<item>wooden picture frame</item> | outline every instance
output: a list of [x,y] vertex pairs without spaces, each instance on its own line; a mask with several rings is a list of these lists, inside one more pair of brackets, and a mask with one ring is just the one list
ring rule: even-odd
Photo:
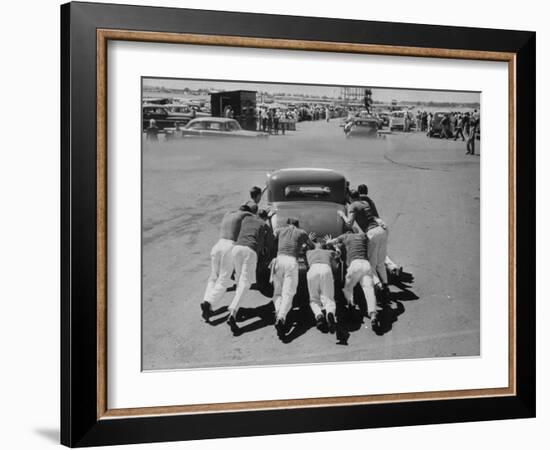
[[[61,289],[61,442],[69,446],[82,446],[337,430],[436,423],[534,417],[535,413],[535,119],[535,33],[529,32],[359,21],[84,3],[72,3],[61,6],[61,37],[62,73],[61,106],[62,121],[61,186],[62,222],[61,237],[62,272]],[[219,403],[196,406],[187,405],[128,409],[109,409],[107,404],[106,317],[107,230],[106,225],[106,173],[107,119],[106,115],[107,43],[115,40],[351,53],[504,61],[509,66],[509,278],[509,385],[505,388],[346,397],[312,398],[257,402]]]

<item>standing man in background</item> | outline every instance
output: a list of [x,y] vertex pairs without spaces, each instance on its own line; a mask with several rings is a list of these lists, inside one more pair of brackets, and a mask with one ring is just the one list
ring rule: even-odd
[[432,132],[433,126],[433,114],[430,112],[427,117],[427,136],[430,136]]
[[146,139],[150,141],[158,141],[158,132],[159,130],[156,124],[156,123],[155,119],[150,119],[149,123],[149,127],[146,130]]
[[461,114],[459,114],[455,131],[454,138],[455,142],[458,138],[459,134],[464,142],[465,138],[463,131],[464,125],[463,127],[464,121],[464,116],[461,112]]
[[278,135],[279,129],[279,115],[278,113],[274,108],[273,113],[273,122],[274,134],[277,135]]
[[479,125],[479,116],[476,109],[470,120],[468,137],[467,144],[467,150],[466,155],[475,155],[475,143],[477,132]]

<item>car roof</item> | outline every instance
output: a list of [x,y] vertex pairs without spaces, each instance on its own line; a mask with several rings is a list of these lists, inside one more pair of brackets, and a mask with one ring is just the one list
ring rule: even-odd
[[211,122],[217,122],[221,123],[236,122],[236,120],[231,118],[213,117],[210,116],[206,117],[202,117],[196,118],[190,121],[189,123],[193,123],[206,121]]
[[161,106],[170,107],[189,107],[189,105],[187,104],[175,103],[171,103],[169,104],[165,104]]
[[286,168],[284,169],[280,169],[273,172],[269,175],[269,180],[278,180],[286,182],[321,182],[319,181],[328,182],[336,182],[344,180],[345,182],[345,177],[341,174],[331,169],[317,168]]
[[331,187],[332,191],[328,199],[326,200],[341,203],[345,203],[345,192],[346,180],[345,176],[331,169],[313,168],[289,168],[275,171],[268,175],[268,202],[287,200],[284,193],[287,186],[298,185],[322,185]]

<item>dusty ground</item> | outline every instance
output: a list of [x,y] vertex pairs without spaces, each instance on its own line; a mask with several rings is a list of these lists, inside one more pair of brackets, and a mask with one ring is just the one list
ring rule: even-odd
[[[465,156],[465,143],[428,138],[422,133],[388,135],[386,139],[345,139],[337,121],[301,123],[297,131],[263,140],[220,140],[216,141],[186,140],[175,143],[143,143],[143,370],[242,365],[285,364],[291,363],[478,355],[480,342],[479,275],[479,195],[480,177],[479,156]],[[308,325],[297,331],[289,343],[282,343],[269,323],[270,299],[253,290],[243,305],[242,334],[234,337],[224,320],[223,312],[208,325],[201,319],[199,305],[209,273],[209,250],[216,241],[221,215],[245,201],[252,185],[264,185],[267,171],[286,167],[313,167],[332,168],[345,174],[353,186],[366,183],[382,217],[390,227],[389,254],[411,275],[407,283],[391,287],[392,302],[385,314],[387,324],[383,333],[375,334],[366,323],[355,322],[345,337],[322,333]],[[223,304],[229,303],[233,293],[227,292]]]

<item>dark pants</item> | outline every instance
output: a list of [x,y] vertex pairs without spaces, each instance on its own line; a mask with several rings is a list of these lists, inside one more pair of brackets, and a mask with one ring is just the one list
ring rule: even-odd
[[473,136],[469,137],[467,141],[467,154],[475,155],[475,134],[474,132]]
[[461,136],[463,142],[465,139],[462,129],[460,127],[456,129],[454,137],[455,140],[458,139],[459,136]]

